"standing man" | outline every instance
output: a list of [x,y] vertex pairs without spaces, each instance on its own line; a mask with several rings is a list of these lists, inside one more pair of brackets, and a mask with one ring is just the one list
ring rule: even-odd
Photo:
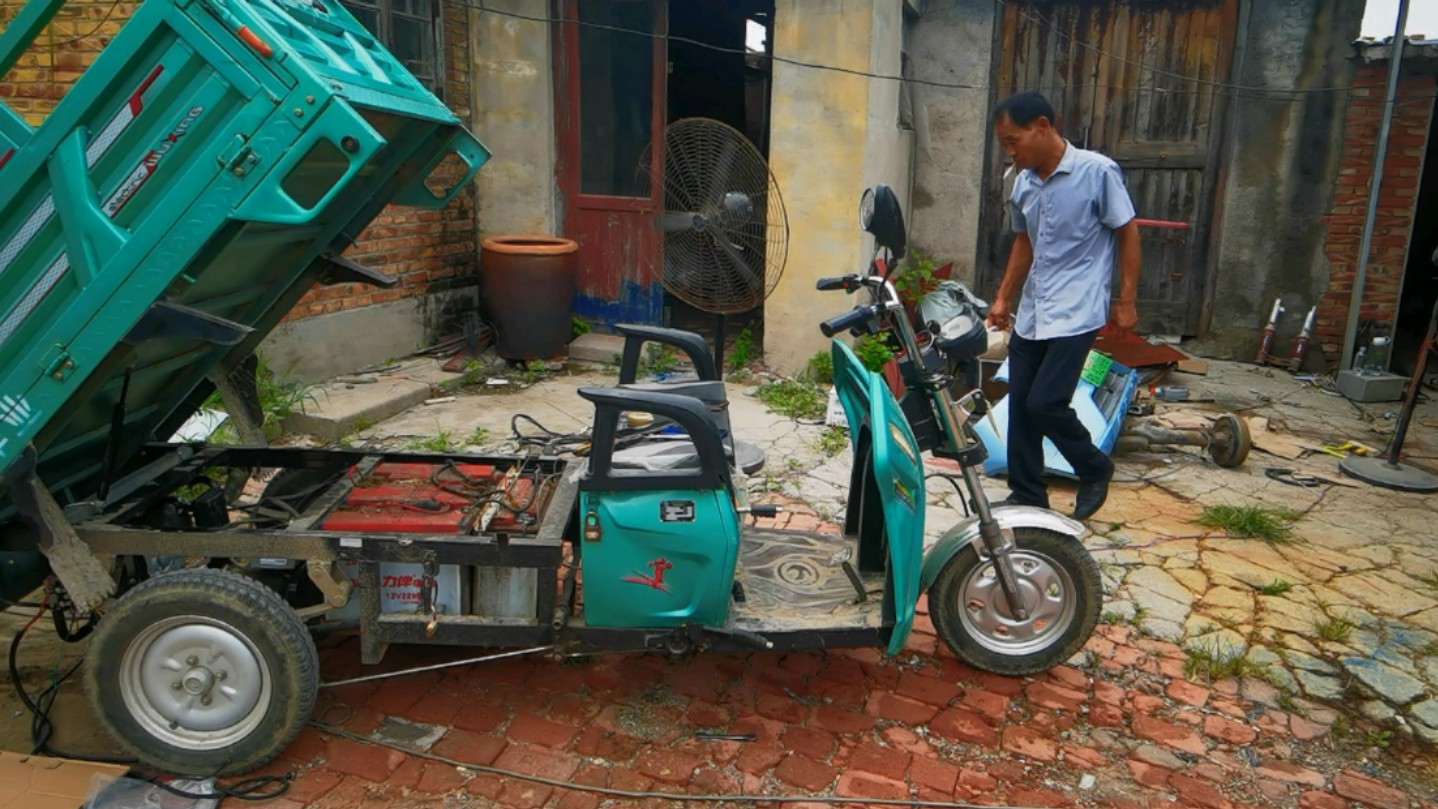
[[[1123,334],[1137,324],[1136,304],[1141,254],[1134,209],[1119,165],[1104,155],[1075,147],[1057,132],[1052,105],[1039,93],[1023,91],[1000,102],[995,113],[995,134],[1019,172],[1006,207],[1015,236],[1005,273],[987,320],[993,328],[1013,328],[1009,344],[1009,424],[1007,440],[1010,496],[1003,504],[1048,506],[1047,487],[1043,480],[1043,439],[1047,437],[1070,464],[1079,480],[1074,517],[1085,520],[1105,503],[1114,463],[1098,448],[1070,405],[1093,341],[1106,322]],[[1116,256],[1122,273],[1118,300],[1111,305],[1111,280]],[[1012,300],[1022,289],[1018,310],[1010,324]]]

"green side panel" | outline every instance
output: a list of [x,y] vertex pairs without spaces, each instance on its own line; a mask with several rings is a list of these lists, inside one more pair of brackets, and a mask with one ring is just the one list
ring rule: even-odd
[[922,460],[916,440],[897,402],[880,375],[871,373],[870,389],[874,476],[883,504],[891,568],[890,597],[894,599],[895,620],[888,651],[895,655],[902,649],[913,624],[918,596],[923,546],[926,494]]
[[583,541],[582,562],[585,623],[590,626],[619,627],[675,627],[691,622],[706,626],[721,626],[727,621],[739,541],[739,519],[734,507],[724,491],[661,491],[585,492],[581,495],[581,518],[596,515],[601,533],[600,541]]
[[839,340],[833,340],[831,351],[836,391],[840,404],[845,412],[852,449],[857,452],[857,443],[861,425],[868,421],[870,414],[870,379],[872,375],[847,345]]
[[922,459],[918,453],[917,443],[899,405],[881,375],[869,371],[845,343],[835,340],[832,349],[836,390],[850,426],[850,439],[857,453],[860,434],[868,427],[872,436],[872,459],[875,479],[883,505],[892,581],[888,597],[892,598],[895,618],[888,650],[892,655],[902,648],[912,627],[919,590],[925,513],[925,492]]

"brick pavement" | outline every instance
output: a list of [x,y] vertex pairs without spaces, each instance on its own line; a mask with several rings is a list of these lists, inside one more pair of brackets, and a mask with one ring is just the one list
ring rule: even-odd
[[[1418,768],[1375,768],[1334,749],[1336,711],[1300,701],[1279,709],[1274,692],[1229,679],[1206,685],[1183,679],[1184,654],[1176,645],[1131,635],[1126,627],[1101,626],[1089,647],[1093,668],[1063,666],[1035,678],[1003,678],[976,671],[940,651],[925,614],[908,649],[895,659],[871,650],[697,656],[677,661],[657,656],[614,655],[578,661],[520,658],[324,691],[316,718],[351,732],[369,735],[391,716],[434,726],[434,755],[589,785],[673,794],[726,793],[852,796],[862,798],[910,798],[1012,806],[1235,809],[1249,806],[1321,809],[1362,806],[1384,809],[1413,806],[1438,807]],[[467,770],[308,729],[266,773],[295,770],[299,775],[276,807],[467,805],[591,809],[600,806],[716,806],[679,799],[619,799]],[[322,652],[327,677],[362,674],[353,640]],[[445,659],[455,649],[393,649],[389,665],[420,665]],[[752,743],[696,739],[700,729],[757,734]]]

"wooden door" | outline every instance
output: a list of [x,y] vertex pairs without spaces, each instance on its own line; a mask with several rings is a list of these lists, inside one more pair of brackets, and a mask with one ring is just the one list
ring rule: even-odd
[[[1197,0],[1174,5],[1133,0],[1075,3],[1010,0],[1004,6],[995,99],[1026,89],[1042,92],[1055,107],[1061,133],[1074,144],[1107,154],[1122,166],[1139,218],[1185,222],[1187,229],[1140,228],[1144,253],[1139,294],[1139,330],[1147,334],[1200,335],[1209,321],[1207,279],[1214,201],[1221,178],[1219,152],[1226,94],[1216,86],[1229,81],[1239,0]],[[1001,278],[1011,240],[1003,205],[1005,157],[992,142],[981,240],[980,287],[992,292]]]
[[666,1],[654,0],[562,0],[562,14],[569,23],[556,25],[556,118],[558,138],[558,181],[563,197],[563,234],[580,242],[576,315],[608,326],[616,322],[660,323],[664,297],[661,281],[662,235],[656,223],[662,192],[660,176],[664,119]]

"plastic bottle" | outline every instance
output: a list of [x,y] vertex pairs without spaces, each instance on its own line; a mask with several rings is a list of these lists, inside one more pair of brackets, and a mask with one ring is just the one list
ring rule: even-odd
[[1168,401],[1183,401],[1189,399],[1189,391],[1186,387],[1178,386],[1164,386],[1160,387],[1150,387],[1150,393],[1157,399]]

